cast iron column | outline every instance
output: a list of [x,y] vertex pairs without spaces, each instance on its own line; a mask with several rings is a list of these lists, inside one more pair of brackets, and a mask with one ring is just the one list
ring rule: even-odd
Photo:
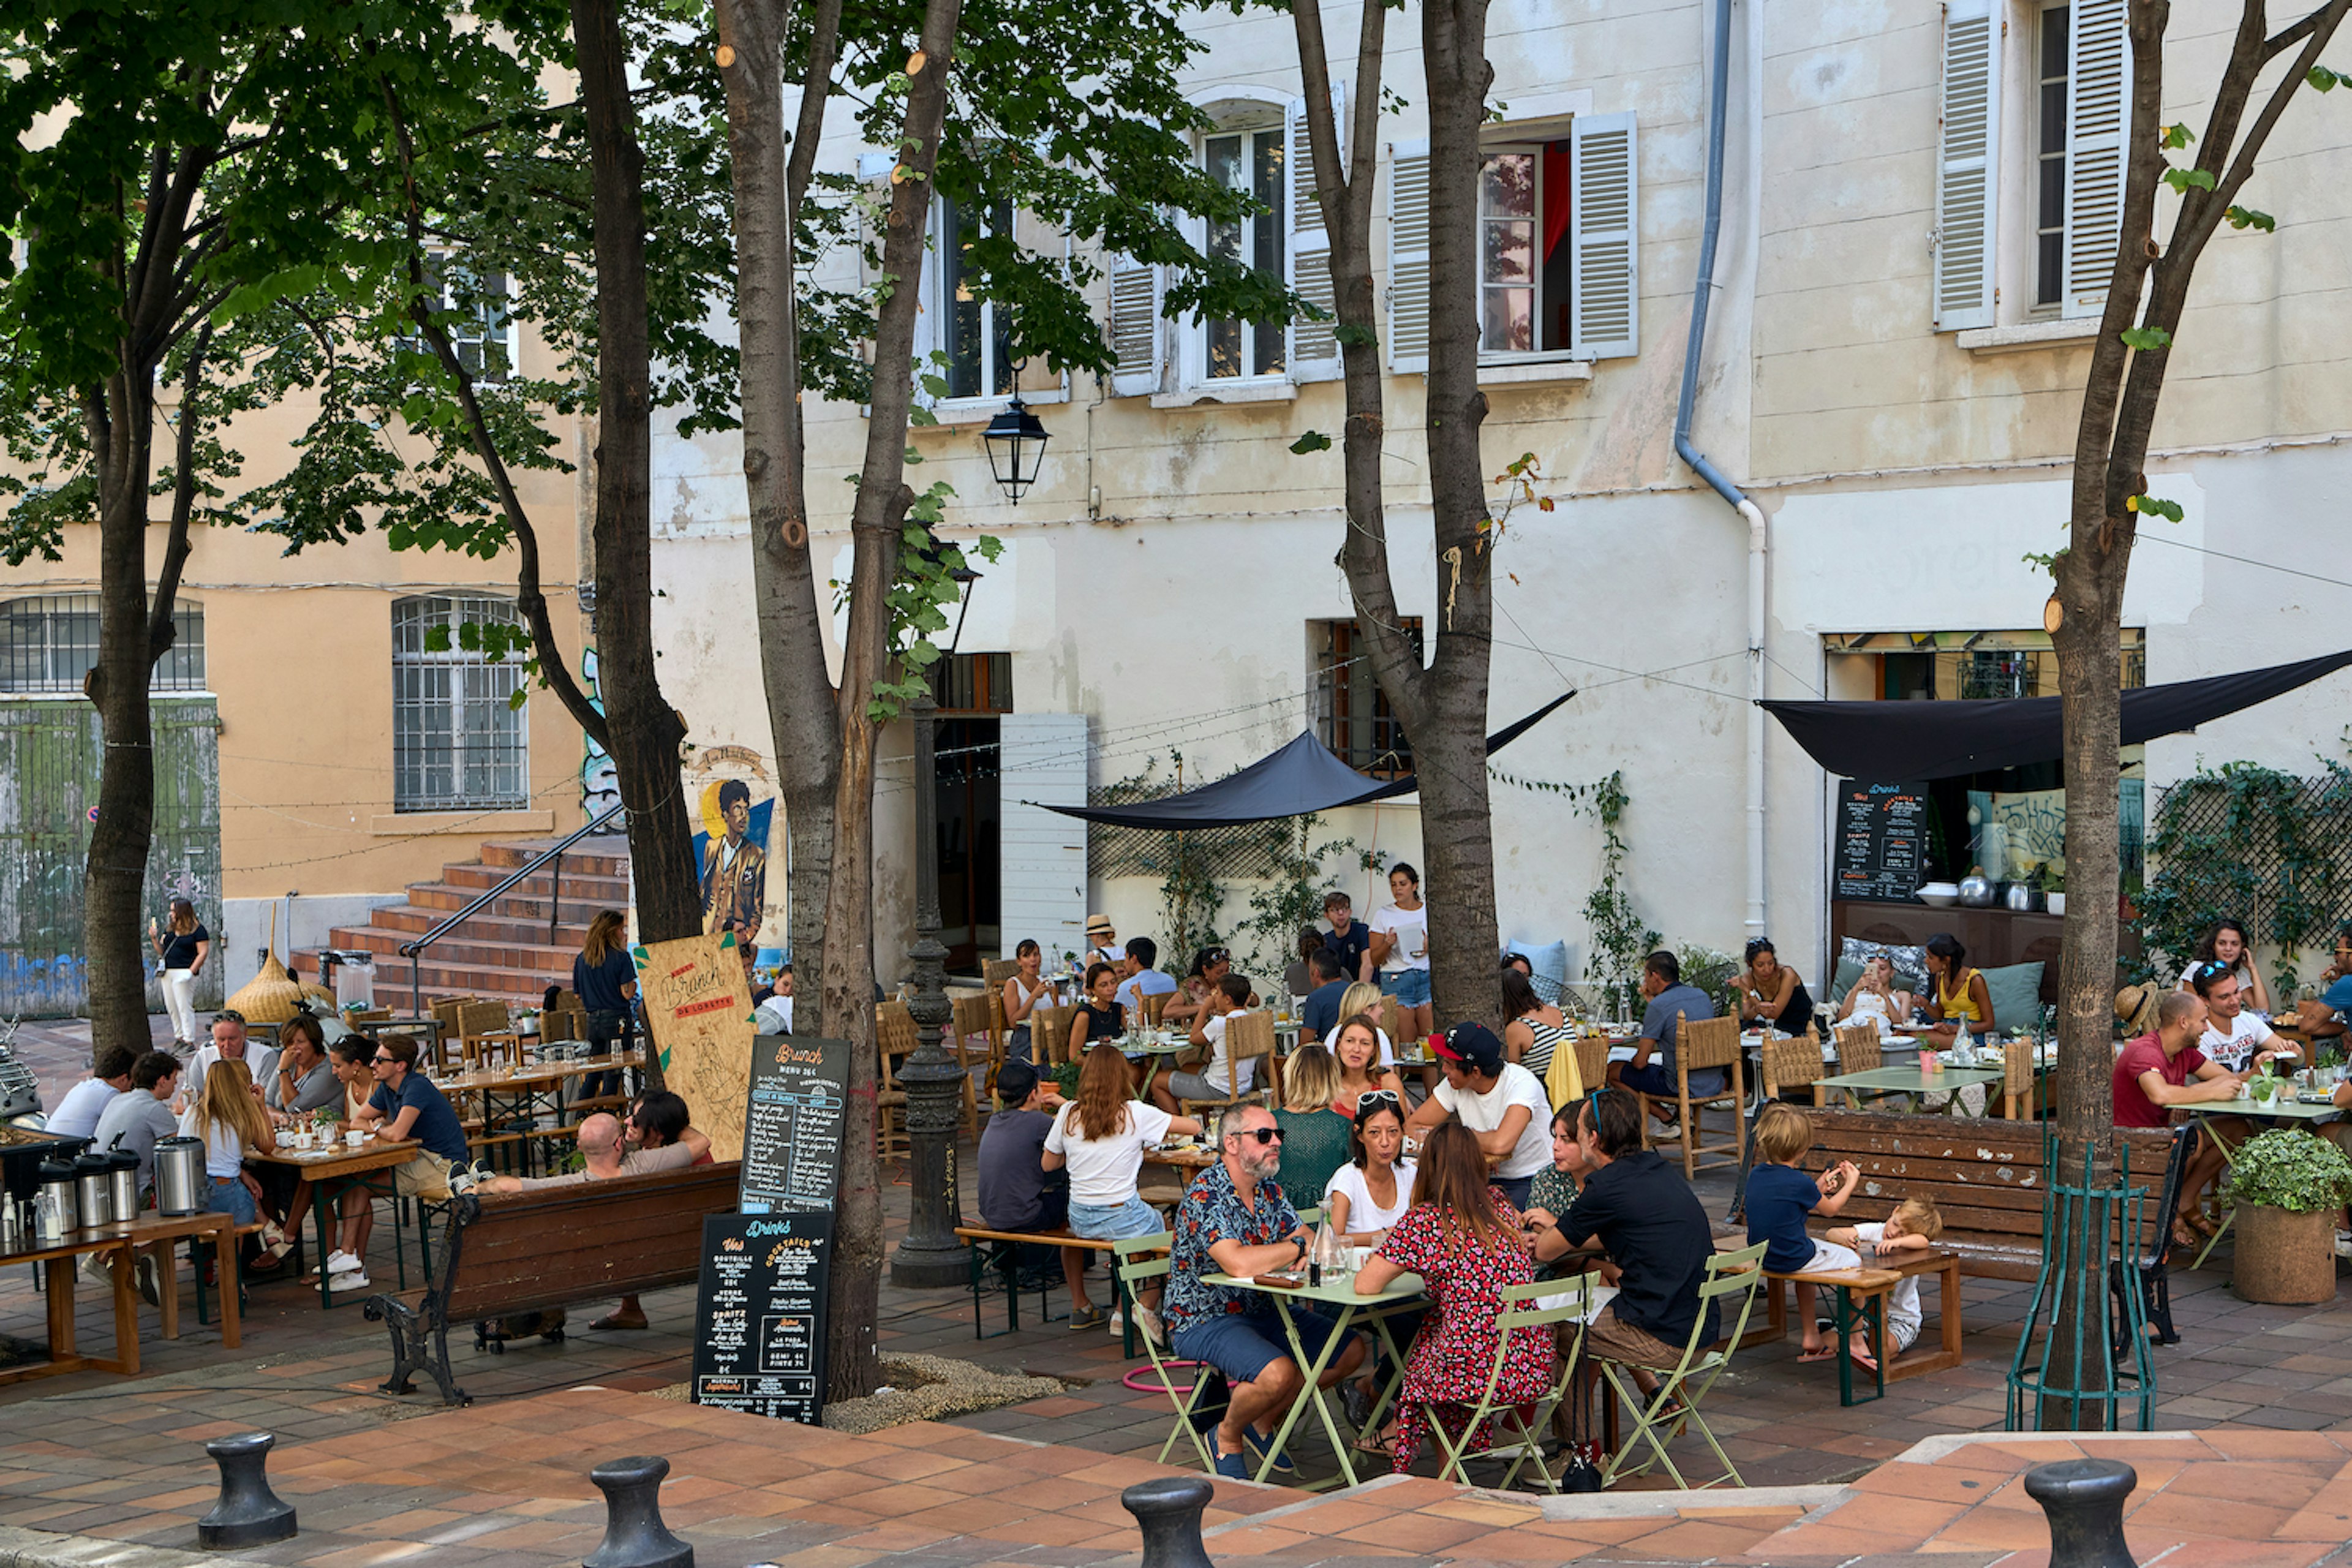
[[937,877],[935,742],[936,702],[927,681],[909,707],[915,735],[916,939],[910,950],[915,982],[908,1008],[918,1029],[918,1046],[897,1074],[907,1098],[906,1117],[910,1146],[910,1226],[892,1261],[892,1283],[906,1288],[946,1288],[963,1284],[968,1277],[965,1246],[952,1233],[961,1217],[953,1164],[964,1069],[942,1044],[942,1034],[952,1019],[952,1006],[944,988],[945,949],[939,940],[940,919]]

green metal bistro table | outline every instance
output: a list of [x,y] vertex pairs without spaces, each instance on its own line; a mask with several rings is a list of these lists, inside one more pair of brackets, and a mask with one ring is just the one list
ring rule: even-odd
[[[1264,1484],[1303,1412],[1311,1401],[1337,1459],[1340,1476],[1305,1488],[1311,1490],[1359,1484],[1352,1459],[1355,1441],[1379,1430],[1385,1414],[1402,1385],[1405,1358],[1386,1328],[1388,1319],[1418,1308],[1428,1299],[1418,1274],[1400,1274],[1382,1292],[1369,1296],[1357,1294],[1352,1276],[1334,1285],[1286,1287],[1262,1285],[1254,1280],[1216,1273],[1202,1276],[1205,1283],[1255,1290],[1272,1299],[1282,1320],[1293,1359],[1304,1373],[1305,1396],[1293,1402],[1257,1467],[1254,1479]],[[1374,1403],[1364,1429],[1343,1436],[1343,1423],[1335,1417],[1320,1379],[1356,1330],[1370,1325],[1394,1368]],[[1310,1359],[1305,1352],[1294,1317],[1294,1301],[1338,1309],[1339,1330],[1326,1339],[1320,1354]]]
[[1878,1068],[1822,1078],[1813,1083],[1815,1107],[1826,1107],[1825,1090],[1841,1089],[1914,1096],[1935,1092],[1952,1092],[1951,1113],[1959,1116],[1959,1099],[1956,1091],[1969,1085],[1990,1085],[2003,1082],[2007,1075],[2003,1067],[1968,1068],[1949,1066],[1932,1072],[1917,1066]]
[[[2300,1122],[2307,1125],[2343,1115],[2342,1110],[2330,1103],[2306,1103],[2296,1100],[2291,1089],[2266,1101],[2242,1097],[2230,1100],[2201,1103],[2187,1108],[2192,1121],[2229,1155],[2236,1151],[2214,1122],[2215,1119],[2231,1117],[2267,1121],[2276,1124]],[[2199,1268],[2235,1220],[2233,1205],[2197,1256],[2191,1267]],[[2165,1216],[2165,1224],[2172,1224],[2172,1216]]]

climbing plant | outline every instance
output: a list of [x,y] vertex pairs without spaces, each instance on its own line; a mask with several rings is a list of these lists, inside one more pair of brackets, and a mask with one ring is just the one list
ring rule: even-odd
[[1643,959],[1660,945],[1661,935],[1639,917],[1625,889],[1625,862],[1630,850],[1621,829],[1630,798],[1620,769],[1588,784],[1530,780],[1488,767],[1494,781],[1517,788],[1563,798],[1580,814],[1591,816],[1601,827],[1603,838],[1600,875],[1585,900],[1584,912],[1591,932],[1591,953],[1587,963],[1587,978],[1600,986],[1605,1005],[1622,1016],[1632,1010]]
[[[1354,838],[1331,839],[1316,846],[1311,840],[1323,820],[1317,814],[1257,825],[1275,870],[1273,878],[1249,891],[1250,915],[1236,926],[1234,938],[1250,937],[1247,973],[1279,979],[1295,956],[1299,929],[1320,920],[1325,897],[1334,886],[1323,871],[1326,861],[1357,849]],[[1359,855],[1358,869],[1375,868],[1377,856]]]

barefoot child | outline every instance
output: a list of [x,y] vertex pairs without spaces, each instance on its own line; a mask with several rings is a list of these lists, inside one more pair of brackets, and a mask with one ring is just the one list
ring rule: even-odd
[[[1931,1199],[1915,1195],[1903,1200],[1883,1224],[1861,1223],[1850,1227],[1832,1228],[1827,1234],[1828,1240],[1852,1247],[1866,1241],[1874,1246],[1882,1258],[1891,1251],[1926,1251],[1941,1234],[1941,1216]],[[1886,1307],[1886,1338],[1893,1354],[1899,1355],[1917,1341],[1923,1326],[1917,1276],[1906,1277],[1893,1291]],[[1872,1360],[1864,1331],[1851,1336],[1856,1359],[1867,1365]]]
[[[1849,1162],[1842,1162],[1823,1179],[1830,1192],[1797,1166],[1810,1150],[1813,1140],[1809,1119],[1795,1106],[1777,1101],[1766,1106],[1758,1119],[1754,1134],[1758,1163],[1748,1176],[1746,1202],[1749,1244],[1768,1243],[1763,1267],[1777,1273],[1855,1268],[1860,1259],[1851,1247],[1812,1238],[1806,1230],[1806,1215],[1835,1215],[1858,1185],[1858,1170]],[[1815,1289],[1801,1280],[1795,1285],[1796,1310],[1805,1331],[1801,1362],[1831,1360],[1835,1354],[1814,1318]],[[1866,1350],[1856,1348],[1856,1360],[1869,1366]]]

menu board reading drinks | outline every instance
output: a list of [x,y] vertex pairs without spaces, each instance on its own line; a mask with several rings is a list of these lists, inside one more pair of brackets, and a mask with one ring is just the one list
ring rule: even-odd
[[1909,901],[1924,879],[1928,797],[1925,784],[1840,780],[1837,805],[1834,898],[1886,901]]
[[712,1216],[704,1220],[691,1392],[694,1403],[818,1425],[825,1398],[825,1315],[833,1219],[830,1214]]
[[831,1212],[836,1199],[851,1047],[847,1040],[761,1036],[755,1041],[742,1142],[739,1209],[747,1215],[778,1212]]

